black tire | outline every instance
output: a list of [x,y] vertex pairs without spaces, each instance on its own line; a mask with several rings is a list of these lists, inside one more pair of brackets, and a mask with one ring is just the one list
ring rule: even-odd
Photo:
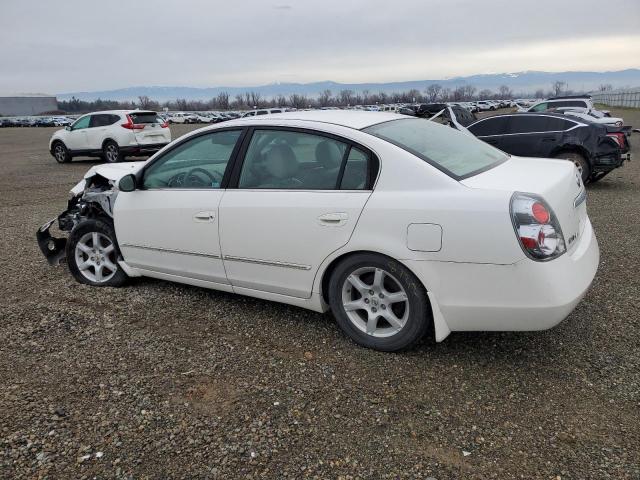
[[583,183],[587,184],[591,176],[591,167],[587,159],[580,153],[573,151],[563,151],[565,152],[560,152],[554,155],[553,158],[567,160],[572,162],[581,169],[581,174]]
[[[363,253],[350,256],[337,265],[331,275],[328,286],[329,300],[332,312],[342,330],[359,345],[377,350],[391,352],[409,349],[422,339],[431,328],[433,323],[430,305],[425,288],[412,272],[399,262],[383,255]],[[351,274],[368,269],[381,270],[385,272],[385,281],[392,281],[400,286],[406,295],[406,300],[399,305],[401,309],[408,308],[406,321],[398,331],[387,336],[377,336],[367,333],[352,320],[347,313],[343,304],[343,294],[360,296],[359,292],[345,293],[350,290],[350,283],[345,283]],[[370,299],[361,298],[370,307],[375,304],[380,309],[392,309],[391,303],[386,307],[381,306],[383,301],[378,299],[379,293],[374,293]],[[381,316],[383,310],[378,310],[377,326],[382,322],[392,326]],[[358,318],[365,322],[364,317],[369,315],[365,310],[357,312]],[[364,280],[369,273],[364,273],[360,279]],[[356,301],[361,299],[350,297]],[[379,331],[385,331],[383,326]],[[375,307],[369,309],[376,311]]]
[[60,141],[56,141],[52,146],[52,152],[54,157],[58,163],[67,163],[71,162],[72,158],[69,152],[64,143]]
[[103,148],[103,152],[102,156],[105,161],[111,163],[115,163],[123,161],[124,157],[117,143],[111,140],[109,140],[104,143]]
[[[94,286],[119,287],[126,283],[128,277],[121,267],[117,262],[120,257],[120,253],[113,227],[107,219],[90,219],[82,222],[73,229],[68,239],[66,247],[66,256],[69,269],[76,280],[80,283]],[[92,241],[93,251],[89,253],[77,251],[78,244],[82,243],[86,248],[87,246],[82,239],[88,236],[93,237],[94,233],[99,235],[98,240],[98,249]],[[103,253],[104,247],[109,247],[105,236],[113,247],[111,252]],[[100,271],[103,276],[104,280],[98,281],[98,272],[95,268],[102,264]],[[85,261],[84,264],[91,263],[92,265],[84,269],[79,263],[81,257]]]

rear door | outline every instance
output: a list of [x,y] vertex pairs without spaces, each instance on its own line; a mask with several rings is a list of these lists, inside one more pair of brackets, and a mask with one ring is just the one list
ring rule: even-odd
[[136,141],[140,145],[147,145],[167,143],[171,141],[168,125],[159,118],[156,112],[150,111],[135,111],[128,114],[134,125],[134,133]]
[[233,180],[237,186],[226,191],[220,206],[220,238],[227,276],[236,291],[242,293],[242,289],[263,291],[302,298],[310,298],[314,277],[320,265],[328,255],[348,242],[364,206],[370,195],[378,164],[371,152],[346,140],[312,131],[280,128],[261,128],[254,130],[246,148],[243,162],[239,162]]
[[513,155],[528,157],[546,157],[555,147],[561,143],[563,133],[562,130],[554,130],[555,126],[552,123],[553,117],[535,114],[533,115],[521,114],[509,116],[508,127],[508,133],[504,138],[503,143],[504,151]]
[[87,145],[90,150],[101,150],[103,141],[108,137],[109,127],[120,120],[120,116],[113,114],[92,114],[89,127],[86,131]]

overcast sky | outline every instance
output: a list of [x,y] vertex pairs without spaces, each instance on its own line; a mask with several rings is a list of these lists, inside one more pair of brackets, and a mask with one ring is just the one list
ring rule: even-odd
[[0,0],[0,93],[95,91],[141,85],[206,86],[249,86],[275,82],[308,82],[326,80],[342,82],[377,82],[434,79],[473,74],[536,70],[555,71],[582,70],[601,71],[640,67],[640,0],[311,0],[61,0]]

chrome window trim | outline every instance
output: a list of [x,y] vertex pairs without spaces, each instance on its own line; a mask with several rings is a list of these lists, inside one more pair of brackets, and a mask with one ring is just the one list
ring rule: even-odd
[[[534,113],[533,115],[537,117],[542,116],[552,118],[561,119],[574,124],[574,126],[564,130],[545,131],[537,132],[531,132],[509,133],[490,135],[478,135],[477,138],[503,137],[505,136],[522,135],[541,134],[558,133],[567,132],[577,128],[589,126],[572,118],[573,119],[560,118],[556,116]],[[496,116],[484,118],[477,121],[468,126],[467,128],[493,118],[506,117],[524,117],[528,115],[524,114],[506,114],[504,115]]]

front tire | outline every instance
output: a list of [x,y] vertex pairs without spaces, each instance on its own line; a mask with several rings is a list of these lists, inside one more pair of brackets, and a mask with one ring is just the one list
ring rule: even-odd
[[72,158],[68,150],[62,142],[58,141],[53,144],[53,155],[58,163],[69,163]]
[[561,152],[553,156],[553,158],[562,159],[570,161],[576,165],[581,171],[581,175],[583,183],[587,183],[591,175],[591,167],[589,163],[585,157],[581,153],[568,151],[566,152]]
[[103,146],[103,156],[104,160],[110,163],[116,163],[124,160],[124,158],[119,147],[116,142],[109,140]]
[[349,337],[362,346],[383,351],[397,351],[410,348],[422,339],[432,325],[431,312],[427,295],[423,286],[413,273],[400,263],[390,258],[375,254],[356,254],[345,259],[333,271],[328,286],[330,306],[339,326]]
[[70,272],[79,283],[95,286],[119,287],[125,283],[128,277],[118,262],[120,254],[113,227],[107,221],[99,219],[90,219],[82,222],[75,227],[71,233],[67,242],[66,251],[67,262]]

